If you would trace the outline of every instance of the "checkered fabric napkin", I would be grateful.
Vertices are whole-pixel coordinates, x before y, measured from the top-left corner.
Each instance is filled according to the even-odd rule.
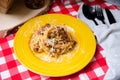
[[[15,34],[13,34],[5,38],[1,38],[0,41],[0,80],[69,80],[67,79],[72,80],[103,80],[104,77],[108,69],[108,66],[107,66],[105,57],[101,54],[101,52],[103,49],[98,43],[97,45],[96,52],[94,57],[90,63],[83,69],[76,73],[68,76],[60,77],[48,77],[37,74],[30,71],[19,62],[14,53],[13,49],[13,45]],[[54,2],[50,11],[48,12],[51,13],[60,13],[69,15],[77,17],[75,16],[77,16],[77,12],[80,5],[80,3],[76,4],[69,5],[65,6],[61,6],[59,5],[55,2]]]

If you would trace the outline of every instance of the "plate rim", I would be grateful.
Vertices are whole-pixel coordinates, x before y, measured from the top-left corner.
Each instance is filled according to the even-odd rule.
[[[31,71],[41,75],[40,75],[51,76],[51,77],[60,77],[60,76],[67,76],[67,75],[70,75],[79,71],[80,70],[83,69],[84,67],[89,64],[89,62],[90,62],[94,55],[96,50],[96,40],[95,40],[95,37],[93,37],[94,38],[94,46],[95,46],[94,48],[94,52],[91,58],[90,59],[86,64],[86,65],[85,65],[81,69],[72,72],[68,74],[67,74],[66,75],[64,74],[64,75],[50,75],[50,74],[42,74],[43,73],[37,72],[33,70],[24,64],[24,62],[23,62],[19,59],[19,57],[18,57],[16,52],[17,52],[15,46],[16,41],[14,41],[14,51],[15,51],[15,54],[17,58],[20,61],[20,63],[22,63],[22,65],[23,65],[28,68],[27,69],[29,69]],[[45,14],[45,17],[46,15],[64,15],[65,16],[73,17],[74,19],[76,19],[75,17],[72,16],[66,15],[65,14],[56,14],[54,13],[54,14]],[[15,40],[16,40],[17,37],[16,37],[18,35],[19,31],[17,33],[15,37]],[[33,19],[29,20],[27,23],[29,23],[29,21],[32,21]],[[85,23],[80,20],[85,25],[88,26],[88,25],[86,25]],[[35,17],[34,19],[37,18]],[[90,31],[91,29],[89,28]],[[39,18],[40,16],[38,16]],[[93,34],[92,32],[91,33]],[[44,16],[44,15],[43,15]],[[26,24],[26,23],[25,23]],[[23,25],[24,26],[24,25]]]

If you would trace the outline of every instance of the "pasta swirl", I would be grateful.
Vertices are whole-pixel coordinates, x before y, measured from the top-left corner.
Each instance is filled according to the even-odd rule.
[[[30,47],[32,51],[40,53],[44,52],[49,55],[53,57],[58,57],[63,54],[64,54],[73,49],[73,48],[76,44],[76,41],[72,39],[71,35],[65,30],[65,25],[59,25],[47,24],[40,29],[35,32],[32,36],[30,40]]]

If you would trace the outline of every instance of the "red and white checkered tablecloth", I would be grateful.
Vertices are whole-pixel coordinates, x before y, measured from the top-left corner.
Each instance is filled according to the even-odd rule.
[[[101,54],[101,52],[103,49],[98,43],[97,45],[96,52],[94,57],[92,61],[83,69],[76,73],[68,76],[60,77],[47,77],[34,73],[30,71],[25,67],[22,65],[21,64],[16,57],[13,50],[13,45],[15,34],[13,34],[5,38],[1,38],[0,41],[0,80],[69,80],[67,79],[74,80],[103,80],[104,77],[108,69],[108,66],[107,66],[105,57]],[[70,5],[64,6],[59,4],[55,2],[54,2],[50,9],[49,13],[60,13],[69,15],[77,17],[75,16],[77,16],[77,12],[80,6],[80,3],[78,3]],[[115,9],[116,7],[112,5],[105,3],[101,4],[102,6],[103,7],[109,7],[111,9]]]

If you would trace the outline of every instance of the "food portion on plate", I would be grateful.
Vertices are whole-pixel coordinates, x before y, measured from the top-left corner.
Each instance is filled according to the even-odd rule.
[[[77,43],[73,38],[69,32],[69,29],[66,28],[68,27],[64,24],[59,25],[51,24],[47,23],[49,24],[44,25],[43,27],[39,29],[35,32],[33,34],[30,40],[30,47],[33,52],[37,52],[39,54],[45,53],[51,57],[53,57],[57,58],[62,55],[65,54],[70,51],[74,49],[74,48]]]

